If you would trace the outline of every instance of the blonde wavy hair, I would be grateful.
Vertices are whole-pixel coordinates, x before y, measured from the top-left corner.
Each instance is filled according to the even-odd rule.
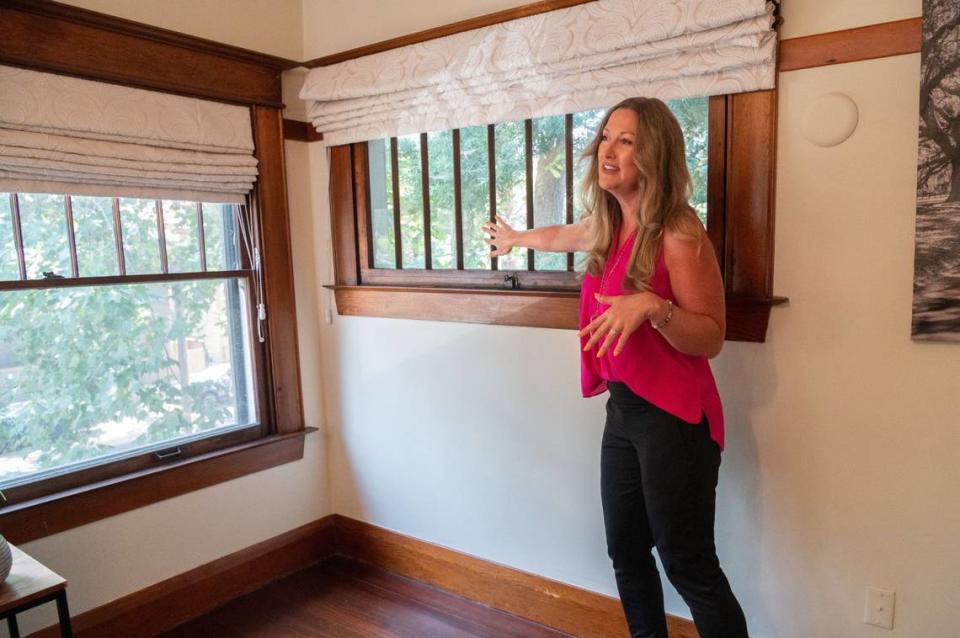
[[[581,155],[581,160],[589,158],[589,166],[582,183],[583,204],[586,211],[584,217],[593,216],[591,224],[592,245],[580,266],[593,276],[600,276],[604,269],[615,230],[620,226],[622,214],[618,200],[598,185],[599,170],[598,151],[604,128],[613,112],[619,109],[629,109],[637,114],[636,140],[634,144],[634,160],[639,172],[638,183],[640,194],[637,210],[623,212],[629,215],[635,215],[638,223],[637,236],[632,248],[623,282],[625,288],[640,292],[648,290],[665,229],[696,239],[696,235],[690,229],[691,218],[700,223],[689,203],[691,184],[686,161],[684,137],[679,124],[669,109],[660,99],[637,97],[624,100],[607,111],[594,138]]]

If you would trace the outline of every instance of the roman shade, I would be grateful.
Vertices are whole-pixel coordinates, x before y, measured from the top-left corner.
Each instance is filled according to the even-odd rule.
[[[234,203],[242,203],[257,177],[249,108],[5,66],[0,66],[0,192],[36,192],[79,195],[114,196]]]
[[[737,93],[775,87],[776,32],[774,28],[774,3],[763,0],[600,0],[390,50],[309,71],[299,97],[308,101],[308,115],[328,145],[603,108],[630,96],[649,96],[667,99]]]

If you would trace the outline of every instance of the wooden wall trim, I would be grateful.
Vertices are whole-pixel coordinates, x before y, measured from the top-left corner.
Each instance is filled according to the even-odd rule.
[[[353,170],[354,162],[352,155],[353,147],[345,145],[330,148],[330,168],[329,191],[334,251],[335,280],[339,285],[354,286],[358,285],[359,259],[357,244],[359,235],[356,222]]]
[[[305,434],[311,430],[284,436],[273,436],[150,469],[6,507],[0,511],[0,532],[12,543],[21,544],[196,490],[207,487],[302,458]]]
[[[344,316],[367,316],[435,321],[447,321],[574,330],[578,329],[579,292],[522,291],[440,288],[361,286],[324,286],[334,291],[338,314]],[[786,298],[738,295],[728,295],[726,300],[727,318],[726,341],[763,342],[771,307],[788,302]]]
[[[595,0],[542,0],[525,5],[488,14],[394,38],[306,61],[302,65],[309,68],[321,67],[409,45],[423,42],[524,17],[583,4]]]
[[[296,66],[296,62],[257,53],[45,0],[3,0],[0,4],[0,63],[10,65],[147,89],[241,104],[282,105],[280,74],[282,70]]]
[[[260,236],[264,277],[264,296],[266,308],[266,326],[268,338],[273,421],[279,434],[304,430],[304,423],[292,257],[287,196],[282,116],[280,109],[260,106],[253,106],[253,128],[256,158],[259,162],[259,175],[255,190],[255,201],[259,215],[254,215],[256,233]]]
[[[618,599],[471,556],[340,515],[335,515],[339,553],[461,596],[577,636],[590,636],[596,638],[620,638],[628,633],[621,605]],[[691,621],[668,614],[669,638],[697,638],[697,633]]]
[[[277,580],[335,555],[343,555],[463,597],[578,636],[619,638],[628,632],[619,599],[498,564],[333,513],[318,520],[150,586],[72,617],[76,638],[119,636],[138,638],[156,635]],[[699,638],[692,621],[667,614],[669,638]],[[30,638],[53,638],[59,635],[56,624],[33,634]]]
[[[311,123],[302,121],[284,118],[283,121],[283,138],[288,141],[308,142],[322,141],[323,135],[317,131]]]
[[[499,325],[516,325],[577,330],[579,300],[579,293],[506,291],[470,289],[392,287],[369,286],[326,286],[334,290],[339,315],[373,316],[440,321],[450,321]]]
[[[778,71],[783,72],[815,67],[920,52],[922,18],[918,17],[903,20],[832,32],[782,40],[779,45],[778,60]]]
[[[731,295],[767,298],[772,295],[774,255],[774,226],[777,114],[777,92],[776,89],[729,95],[727,113],[726,212],[723,273],[726,293]]]
[[[332,556],[336,550],[335,516],[327,516],[321,519],[279,535],[80,614],[73,618],[74,635],[80,638],[121,636],[132,638],[154,636],[279,579]],[[56,638],[60,629],[55,625],[32,634],[30,638]]]

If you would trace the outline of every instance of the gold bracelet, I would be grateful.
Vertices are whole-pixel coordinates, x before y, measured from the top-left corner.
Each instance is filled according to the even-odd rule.
[[[662,323],[657,324],[651,317],[650,322],[652,327],[657,330],[661,330],[669,323],[672,318],[674,306],[672,300],[667,299],[668,309],[667,313],[662,322]]]

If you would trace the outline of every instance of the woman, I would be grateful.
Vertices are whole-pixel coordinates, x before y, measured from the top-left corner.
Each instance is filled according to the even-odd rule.
[[[721,352],[725,333],[724,293],[716,256],[699,220],[688,203],[690,183],[681,128],[665,104],[657,99],[631,98],[611,108],[583,157],[591,159],[583,190],[588,213],[579,223],[520,231],[512,229],[503,219],[483,225],[492,256],[504,255],[516,246],[545,251],[588,251],[580,299],[581,378],[584,397],[610,390],[601,454],[601,494],[608,551],[632,637],[667,638],[663,593],[651,548],[656,547],[667,576],[689,606],[701,638],[747,637],[744,615],[720,567],[714,543],[715,492],[723,440],[722,408],[707,360]]]

